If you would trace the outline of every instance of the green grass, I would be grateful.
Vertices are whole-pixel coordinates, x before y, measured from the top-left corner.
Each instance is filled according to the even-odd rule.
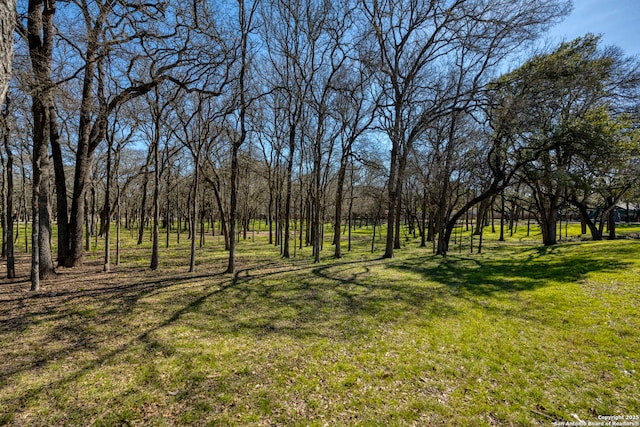
[[[326,242],[321,264],[310,263],[310,248],[297,249],[295,259],[280,260],[277,247],[268,245],[263,231],[238,244],[238,273],[225,275],[226,255],[217,236],[209,237],[198,253],[197,272],[187,274],[188,244],[184,233],[178,246],[173,235],[169,249],[161,247],[159,271],[148,272],[149,241],[137,248],[126,231],[122,262],[112,273],[101,273],[101,240],[81,269],[63,270],[37,294],[26,292],[28,265],[19,265],[20,281],[0,283],[0,423],[12,425],[410,425],[509,426],[550,425],[554,421],[597,421],[599,415],[640,415],[638,388],[640,357],[640,259],[640,241],[632,239],[596,242],[581,241],[578,226],[569,226],[570,242],[548,248],[540,246],[536,227],[527,235],[523,226],[504,243],[486,229],[482,254],[470,253],[468,232],[447,258],[436,257],[411,238],[392,260],[379,259],[385,242],[378,241],[372,255],[370,228],[354,230],[354,250],[340,260],[332,259],[332,246]],[[619,228],[619,233],[637,233],[638,227]]]

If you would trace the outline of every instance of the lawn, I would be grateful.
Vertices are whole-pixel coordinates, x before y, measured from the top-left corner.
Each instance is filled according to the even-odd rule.
[[[208,236],[204,247],[198,250],[197,272],[187,274],[188,246],[185,234],[178,246],[172,234],[170,247],[160,249],[160,270],[148,271],[149,241],[137,248],[126,232],[122,264],[103,274],[100,240],[80,269],[63,269],[37,293],[28,292],[28,259],[21,254],[17,281],[0,281],[0,425],[153,425],[403,425],[510,426],[551,425],[555,422],[598,422],[600,416],[640,416],[639,382],[640,378],[640,241],[634,238],[597,242],[582,241],[572,226],[564,243],[548,248],[540,246],[535,230],[521,227],[503,243],[487,228],[482,253],[470,253],[468,232],[446,258],[437,257],[410,238],[392,260],[380,259],[384,243],[377,240],[372,254],[370,229],[356,229],[353,250],[338,260],[331,258],[332,246],[326,242],[321,263],[312,264],[308,248],[297,249],[295,259],[280,260],[278,248],[267,244],[264,228],[238,243],[238,273],[223,274],[227,259],[219,238]],[[620,227],[619,234],[638,233],[638,227]]]

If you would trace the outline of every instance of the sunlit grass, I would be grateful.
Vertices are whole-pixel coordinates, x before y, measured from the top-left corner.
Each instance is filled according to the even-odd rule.
[[[65,270],[38,294],[29,294],[27,282],[3,283],[0,335],[0,421],[13,425],[434,425],[549,425],[554,421],[597,420],[598,415],[630,415],[639,413],[640,320],[636,312],[640,298],[640,241],[632,239],[596,242],[581,241],[579,225],[569,224],[567,243],[548,248],[539,245],[539,229],[520,224],[516,233],[501,243],[489,227],[483,232],[483,253],[471,252],[469,230],[444,259],[432,255],[431,246],[418,248],[419,240],[405,240],[393,259],[381,260],[385,241],[377,239],[371,254],[371,227],[353,230],[352,250],[336,261],[328,238],[319,264],[312,263],[310,247],[297,248],[295,258],[282,260],[278,246],[267,244],[266,228],[238,241],[238,273],[224,274],[227,257],[221,238],[209,234],[197,252],[197,272],[188,274],[189,241],[183,232],[179,246],[174,231],[167,249],[161,234],[160,270],[148,271],[150,244],[147,233],[141,247],[135,244],[136,235],[124,230],[121,265],[101,274],[103,240],[88,254],[83,273]],[[619,227],[619,234],[639,232],[639,227]]]

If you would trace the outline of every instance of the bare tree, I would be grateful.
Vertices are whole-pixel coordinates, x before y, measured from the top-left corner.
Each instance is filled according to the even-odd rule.
[[[263,11],[264,37],[268,41],[267,46],[272,76],[271,86],[277,88],[281,101],[276,104],[282,108],[281,126],[286,130],[280,135],[284,138],[282,154],[286,156],[284,178],[284,205],[278,219],[278,236],[283,233],[281,254],[285,258],[290,258],[291,226],[293,195],[293,167],[301,133],[301,128],[305,115],[305,104],[310,88],[310,79],[308,75],[307,63],[309,59],[308,46],[303,40],[303,32],[306,24],[313,26],[313,22],[305,22],[305,6],[308,2],[303,0],[289,1],[280,0],[272,3],[267,3]],[[280,142],[276,142],[276,146],[280,146]]]
[[[238,152],[247,139],[247,111],[253,99],[248,95],[248,83],[249,53],[249,38],[253,28],[254,15],[257,9],[258,1],[254,0],[248,6],[244,0],[238,0],[239,60],[237,82],[237,116],[238,130],[233,134],[237,137],[231,138],[232,149],[231,154],[230,200],[229,231],[230,236],[228,264],[226,272],[232,274],[235,270],[235,234],[237,218],[238,180],[239,169],[238,162]]]
[[[193,171],[192,176],[192,184],[190,192],[190,230],[191,244],[189,272],[195,272],[196,252],[196,229],[200,217],[199,194],[201,190],[202,170],[211,146],[216,140],[220,133],[219,120],[224,115],[210,97],[204,94],[192,93],[175,99],[174,110],[178,123],[172,130],[173,135],[191,153]]]
[[[171,36],[175,36],[175,45],[180,45],[180,40],[175,33],[162,34],[166,13],[166,5],[162,2],[141,4],[111,0],[102,0],[90,4],[80,0],[72,2],[82,15],[85,34],[81,43],[68,37],[63,38],[80,55],[82,62],[77,74],[82,76],[82,93],[78,116],[79,117],[77,145],[75,152],[74,182],[67,240],[69,252],[64,265],[73,266],[82,262],[82,224],[85,208],[85,193],[88,187],[91,167],[96,149],[104,140],[109,116],[118,106],[147,93],[165,80],[175,80],[167,71],[176,68],[179,47],[171,51],[175,56],[166,53],[168,49],[156,45]],[[109,64],[111,75],[120,74],[120,79],[111,78],[109,87],[104,68],[97,66],[101,60]],[[58,218],[64,217],[67,213],[58,211]],[[57,184],[64,181],[56,179]]]
[[[336,191],[334,204],[335,208],[334,217],[334,254],[336,258],[342,258],[341,245],[341,225],[344,197],[344,186],[348,167],[351,165],[351,172],[353,176],[353,151],[355,142],[369,129],[375,118],[376,101],[369,96],[371,91],[369,86],[371,77],[368,70],[359,63],[357,63],[341,74],[338,79],[341,83],[338,94],[333,105],[340,129],[339,138],[341,144],[340,161],[336,181]],[[353,194],[351,194],[349,206],[353,206]]]

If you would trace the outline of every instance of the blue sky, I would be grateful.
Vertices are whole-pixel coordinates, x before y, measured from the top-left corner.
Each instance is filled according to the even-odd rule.
[[[603,35],[603,44],[620,46],[627,55],[635,55],[640,57],[640,0],[574,0],[574,9],[564,21],[552,28],[549,34],[549,39],[556,44],[563,40],[570,40],[583,35],[589,32]]]

